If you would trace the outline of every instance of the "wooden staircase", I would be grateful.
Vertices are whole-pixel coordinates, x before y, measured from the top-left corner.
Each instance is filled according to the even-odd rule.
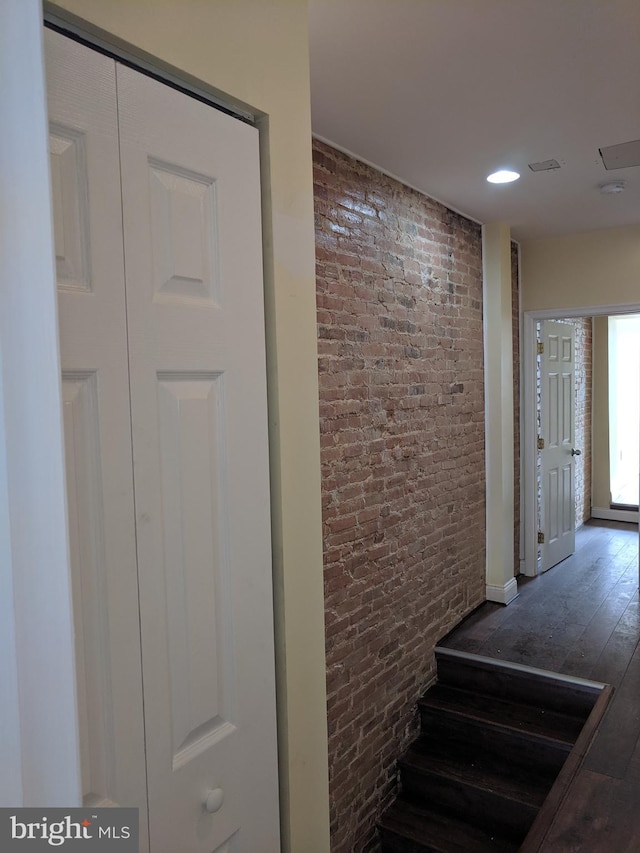
[[[526,850],[535,850],[588,746],[610,696],[609,686],[447,649],[436,648],[437,682],[420,701],[421,735],[410,747],[399,763],[401,794],[379,822],[382,853],[465,853],[525,850],[525,839],[532,838]]]

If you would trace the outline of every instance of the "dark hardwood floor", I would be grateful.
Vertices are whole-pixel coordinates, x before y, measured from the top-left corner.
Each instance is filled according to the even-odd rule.
[[[638,584],[638,529],[635,525],[593,520],[577,531],[575,554],[536,579],[519,578],[519,597],[507,607],[486,602],[442,642],[443,646],[612,684],[616,690],[594,741],[556,817],[542,849],[547,853],[571,853],[576,850],[591,853],[638,853],[640,849],[640,618]]]

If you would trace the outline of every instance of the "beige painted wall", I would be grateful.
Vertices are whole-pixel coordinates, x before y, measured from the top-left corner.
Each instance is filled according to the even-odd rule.
[[[265,259],[270,417],[280,762],[284,850],[312,852],[329,851],[325,670],[318,413],[313,211],[308,63],[307,0],[101,0],[61,0],[44,8],[60,15],[70,13],[132,47],[134,53],[144,52],[219,93],[260,113],[265,235]]]
[[[522,244],[522,307],[524,311],[598,306],[623,305],[640,302],[640,225],[530,241]]]

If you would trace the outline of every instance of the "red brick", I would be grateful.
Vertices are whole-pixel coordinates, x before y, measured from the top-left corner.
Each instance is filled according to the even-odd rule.
[[[395,794],[396,761],[417,729],[416,701],[434,676],[433,648],[437,641],[484,598],[485,523],[481,228],[441,205],[325,145],[315,141],[319,382],[324,536],[331,833],[332,853],[375,850],[374,822]]]

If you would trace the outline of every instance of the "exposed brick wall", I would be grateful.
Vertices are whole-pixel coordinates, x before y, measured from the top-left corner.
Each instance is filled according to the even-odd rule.
[[[481,234],[479,226],[359,162],[317,141],[314,146],[320,399],[332,853],[357,853],[376,849],[374,821],[396,794],[396,761],[417,730],[416,702],[434,675],[433,648],[437,641],[485,598],[485,489]]]
[[[592,318],[580,318],[572,320],[575,330],[575,347],[576,359],[575,378],[576,382],[575,445],[583,454],[575,459],[575,483],[576,527],[591,518],[591,454],[592,436],[591,432],[592,422]]]
[[[512,241],[511,246],[512,319],[513,376],[513,390],[514,412],[513,418],[514,430],[514,576],[520,573],[520,445],[520,320],[519,303],[520,299],[519,286],[519,266],[518,245]]]

